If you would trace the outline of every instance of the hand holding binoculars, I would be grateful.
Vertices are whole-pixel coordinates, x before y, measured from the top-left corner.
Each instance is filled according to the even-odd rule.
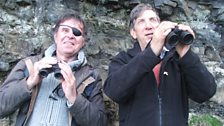
[[[61,70],[58,65],[59,64],[53,64],[51,68],[46,68],[42,69],[39,71],[39,75],[42,77],[47,77],[49,73],[55,72],[54,73],[54,75],[56,79],[61,79],[63,77],[60,71]]]
[[[188,45],[193,43],[193,39],[194,39],[193,35],[187,31],[184,31],[177,28],[179,27],[175,27],[166,37],[165,42],[165,47],[169,50],[176,46],[179,42],[184,43],[182,44]]]

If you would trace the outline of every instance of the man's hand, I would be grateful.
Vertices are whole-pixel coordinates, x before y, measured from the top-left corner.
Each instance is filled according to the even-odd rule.
[[[177,23],[172,22],[168,21],[164,21],[160,23],[160,24],[155,30],[153,34],[152,40],[150,44],[151,46],[152,51],[158,56],[160,53],[164,45],[166,36],[170,33],[173,28],[175,28],[176,25],[177,27]]]
[[[190,48],[190,45],[186,45],[181,43],[180,41],[176,47],[176,50],[180,57],[181,58],[185,55]],[[195,35],[192,29],[188,26],[182,24],[178,24],[178,29],[185,31],[187,31],[192,34],[195,39]]]
[[[74,104],[74,103],[76,99],[77,94],[76,87],[76,79],[72,71],[72,70],[68,64],[62,61],[63,62],[59,63],[59,67],[61,68],[61,73],[63,77],[61,81],[63,92],[64,90],[65,96],[69,102],[70,103]]]
[[[53,64],[56,64],[57,63],[57,59],[52,57],[45,57],[43,58],[39,61],[34,63],[34,65],[33,69],[29,71],[29,73],[30,71],[29,76],[27,80],[27,85],[29,89],[31,89],[40,82],[41,78],[39,75],[39,71],[44,68],[51,68]]]

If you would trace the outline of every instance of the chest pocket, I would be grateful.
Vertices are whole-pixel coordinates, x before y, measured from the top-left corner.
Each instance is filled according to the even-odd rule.
[[[88,98],[91,94],[94,88],[94,82],[97,80],[95,79],[91,76],[88,77],[88,78],[83,81],[77,89],[78,94],[82,94],[86,97]]]

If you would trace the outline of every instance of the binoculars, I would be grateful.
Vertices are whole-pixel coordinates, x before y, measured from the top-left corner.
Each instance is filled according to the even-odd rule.
[[[188,45],[194,42],[193,41],[194,38],[192,34],[186,31],[184,31],[177,28],[179,27],[175,27],[166,37],[165,42],[165,47],[169,50],[176,46],[179,42],[184,43],[182,44]]]
[[[54,77],[57,79],[61,79],[63,77],[60,71],[61,70],[58,65],[59,64],[53,64],[51,68],[46,68],[42,69],[39,71],[39,75],[42,77],[47,77],[49,73],[55,72],[54,73]]]

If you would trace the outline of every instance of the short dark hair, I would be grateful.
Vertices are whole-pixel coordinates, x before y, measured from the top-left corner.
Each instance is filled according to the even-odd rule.
[[[149,4],[145,4],[141,3],[139,4],[133,8],[130,14],[129,25],[129,29],[132,29],[134,26],[134,24],[136,20],[140,15],[143,11],[147,10],[151,10],[156,13],[156,14],[159,18],[159,15],[155,8],[154,8]]]
[[[81,17],[79,13],[76,11],[70,10],[66,12],[65,13],[65,14],[60,17],[56,22],[55,27],[54,25],[53,31],[54,33],[58,31],[60,24],[67,20],[72,19],[74,19],[80,22],[83,26],[83,36],[85,39],[87,34],[86,25],[84,21]]]

